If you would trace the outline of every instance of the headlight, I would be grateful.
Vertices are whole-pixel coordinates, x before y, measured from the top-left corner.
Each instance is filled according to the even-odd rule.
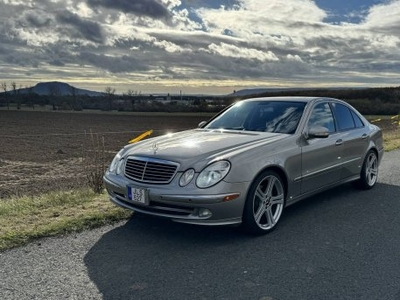
[[[193,178],[195,174],[195,173],[194,169],[189,169],[183,173],[180,178],[179,183],[180,186],[183,187],[190,183]]]
[[[121,155],[122,151],[123,152],[123,149],[119,151],[114,158],[111,163],[109,168],[109,172],[114,173],[115,173],[117,167],[119,162],[120,162],[122,156]]]
[[[208,166],[201,172],[197,178],[196,183],[196,185],[200,188],[207,188],[212,186],[216,184],[222,180],[228,173],[230,169],[231,165],[228,161],[218,161],[214,163],[213,163]]]

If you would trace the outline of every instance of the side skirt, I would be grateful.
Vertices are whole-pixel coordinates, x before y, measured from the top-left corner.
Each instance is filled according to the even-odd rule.
[[[349,177],[340,181],[332,185],[327,186],[319,188],[319,189],[303,194],[291,199],[287,199],[285,207],[289,206],[300,201],[304,199],[323,192],[344,184],[350,182],[360,179],[360,175],[356,175],[356,176]]]

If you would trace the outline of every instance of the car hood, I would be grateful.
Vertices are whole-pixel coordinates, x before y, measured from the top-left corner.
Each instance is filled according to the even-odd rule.
[[[258,132],[232,131],[228,130],[216,130],[194,129],[153,138],[134,144],[126,146],[123,156],[128,156],[132,155],[144,157],[149,157],[173,161],[180,164],[180,169],[183,170],[189,167],[196,167],[199,163],[201,168],[207,163],[215,159],[227,159],[231,156],[261,145],[271,143],[288,136],[285,134]]]

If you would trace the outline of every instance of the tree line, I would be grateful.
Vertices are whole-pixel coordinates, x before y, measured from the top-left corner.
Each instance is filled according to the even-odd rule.
[[[288,96],[308,96],[327,97],[340,99],[345,101],[352,105],[364,115],[396,115],[400,113],[400,86],[399,87],[367,88],[319,89],[296,90],[275,92],[269,92],[257,95],[257,97]],[[249,98],[255,95],[251,95],[241,98]]]
[[[372,88],[314,89],[291,90],[275,92],[268,92],[261,94],[238,97],[234,96],[222,96],[170,95],[161,96],[157,95],[144,95],[139,91],[129,90],[121,95],[117,95],[115,88],[108,86],[100,96],[91,96],[78,94],[76,88],[71,86],[68,95],[62,94],[58,87],[51,87],[46,95],[40,95],[34,92],[32,87],[27,87],[23,89],[14,82],[9,83],[1,82],[0,105],[8,109],[12,106],[19,109],[23,106],[29,107],[34,110],[36,106],[49,106],[53,110],[73,110],[78,111],[86,109],[109,111],[113,110],[122,111],[145,111],[174,112],[217,112],[233,102],[246,98],[257,97],[286,96],[311,96],[330,97],[345,100],[365,115],[396,115],[400,113],[400,87]]]
[[[73,86],[69,86],[68,92],[63,91],[56,85],[50,85],[45,95],[35,93],[33,87],[18,88],[15,83],[8,85],[4,81],[1,85],[2,91],[0,94],[0,107],[15,107],[20,110],[22,106],[33,109],[39,107],[54,110],[75,111],[88,110],[117,111],[170,112],[192,112],[200,111],[217,112],[226,106],[225,100],[219,97],[187,95],[183,96],[179,95],[171,95],[167,94],[163,96],[157,95],[144,95],[139,91],[129,90],[121,95],[117,95],[115,88],[108,86],[97,96],[93,96],[82,94]]]

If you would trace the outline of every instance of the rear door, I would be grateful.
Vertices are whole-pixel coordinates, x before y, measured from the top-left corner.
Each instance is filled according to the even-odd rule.
[[[368,130],[360,119],[355,111],[343,103],[332,102],[331,105],[336,121],[338,131],[341,135],[343,149],[342,158],[342,172],[341,177],[343,179],[351,177],[360,173],[363,160],[363,155],[366,151],[369,141]]]

